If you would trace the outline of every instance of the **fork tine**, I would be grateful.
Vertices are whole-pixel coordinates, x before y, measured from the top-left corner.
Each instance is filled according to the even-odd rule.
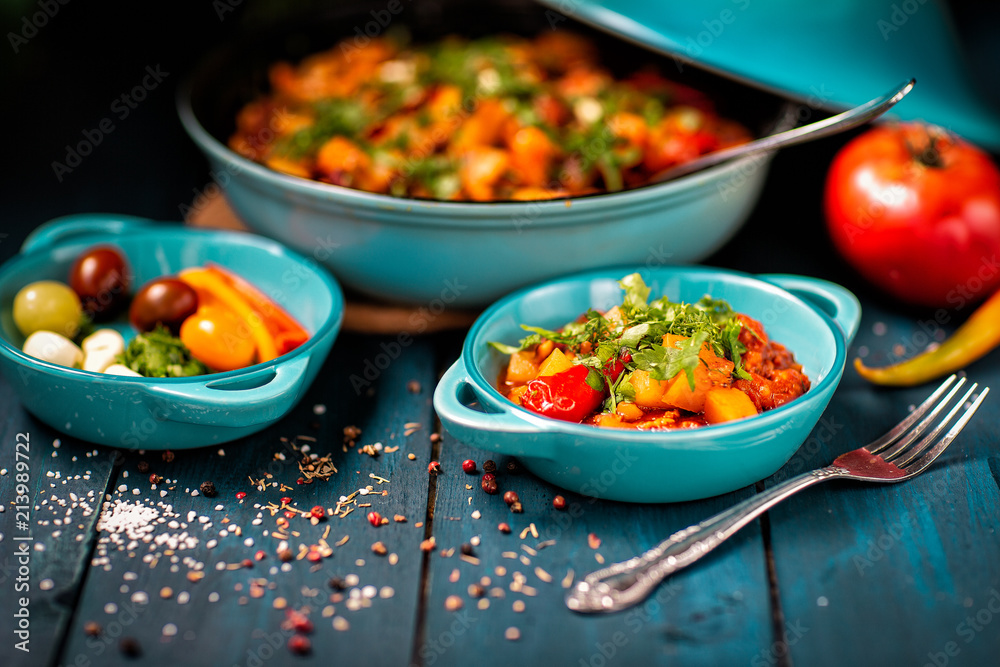
[[[933,408],[929,413],[896,443],[879,455],[887,461],[892,461],[918,439],[937,419],[967,380],[963,377],[958,380],[950,390]]]
[[[955,380],[957,376],[953,374],[946,379],[921,405],[916,408],[903,420],[884,435],[868,444],[866,448],[871,454],[876,454],[895,442],[935,404],[940,397]],[[959,382],[964,382],[964,377]]]
[[[892,457],[883,457],[893,462],[899,467],[909,464],[925,451],[944,430],[966,403],[977,388],[977,382],[973,384],[929,434],[922,439],[913,447],[903,450],[894,447]],[[942,401],[941,407],[945,407],[955,391],[949,393],[946,401]],[[893,460],[905,455],[901,460]],[[932,417],[927,417],[924,422],[928,421]],[[912,438],[907,438],[912,442]]]
[[[989,388],[985,386],[973,403],[937,444],[925,454],[911,465],[905,469],[908,477],[917,475],[931,465],[951,443],[975,413],[989,392]]]

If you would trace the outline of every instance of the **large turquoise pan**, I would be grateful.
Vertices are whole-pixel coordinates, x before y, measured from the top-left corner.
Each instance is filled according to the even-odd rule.
[[[675,502],[714,496],[747,486],[774,473],[792,456],[815,426],[837,388],[845,365],[846,349],[861,320],[858,299],[839,285],[811,278],[785,275],[754,276],[710,268],[661,267],[652,269],[629,267],[585,273],[549,282],[506,297],[486,310],[471,328],[458,361],[445,373],[434,394],[434,405],[449,434],[478,448],[518,457],[531,472],[558,486],[593,497],[632,502]],[[489,340],[513,344],[523,336],[522,323],[555,329],[590,308],[606,309],[621,302],[622,293],[616,281],[638,269],[654,295],[667,294],[672,300],[695,301],[707,294],[729,301],[736,310],[762,321],[769,335],[792,350],[813,384],[807,394],[781,407],[746,420],[683,431],[643,432],[600,428],[545,418],[510,403],[494,386],[505,357],[488,345]]]

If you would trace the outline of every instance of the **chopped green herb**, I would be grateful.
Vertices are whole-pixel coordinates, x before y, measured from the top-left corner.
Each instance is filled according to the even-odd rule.
[[[191,356],[190,352],[182,342],[161,325],[156,330],[139,334],[130,341],[123,354],[119,355],[118,362],[145,377],[186,377],[206,374],[210,371],[205,365]]]

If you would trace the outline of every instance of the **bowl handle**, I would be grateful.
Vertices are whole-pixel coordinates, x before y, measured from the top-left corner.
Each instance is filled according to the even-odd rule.
[[[471,446],[508,455],[536,458],[555,459],[555,434],[541,429],[514,415],[506,412],[484,412],[482,402],[477,398],[474,386],[465,372],[463,360],[459,359],[445,373],[439,382],[434,394],[433,403],[442,423],[453,437]],[[479,403],[479,409],[471,407],[471,403]]]
[[[309,366],[310,355],[305,354],[288,362],[196,386],[163,384],[145,387],[151,401],[150,410],[156,419],[192,424],[225,427],[245,427],[277,420],[290,410],[300,396],[301,381]]]
[[[49,247],[62,241],[89,234],[118,235],[132,229],[153,227],[159,224],[150,219],[134,216],[111,214],[79,214],[57,218],[42,224],[28,235],[21,247],[21,252],[25,253]]]
[[[832,318],[844,334],[846,344],[850,345],[858,329],[861,318],[861,308],[858,300],[853,293],[838,284],[824,280],[803,276],[784,274],[760,274],[758,278],[776,285],[798,296],[813,305]]]

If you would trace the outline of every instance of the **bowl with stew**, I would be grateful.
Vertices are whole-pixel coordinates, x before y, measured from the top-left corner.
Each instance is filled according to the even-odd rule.
[[[327,265],[345,286],[372,297],[406,303],[482,307],[517,288],[584,269],[625,264],[699,262],[726,243],[748,217],[764,184],[770,156],[741,159],[662,184],[648,179],[661,168],[728,142],[746,140],[790,123],[785,99],[677,63],[569,20],[552,30],[544,8],[528,5],[515,10],[457,2],[441,13],[409,4],[392,25],[406,25],[410,41],[398,48],[389,29],[372,38],[354,32],[385,7],[363,2],[299,27],[232,45],[206,60],[178,95],[182,126],[204,154],[232,209],[254,231],[276,239]],[[528,69],[547,59],[564,58],[545,74],[560,90],[558,99],[507,74],[512,59],[530,59]],[[602,77],[659,90],[661,78],[672,82],[660,102],[637,102],[624,93],[608,99],[595,92]],[[365,104],[372,80],[380,82],[372,96],[395,113],[372,125],[373,107]],[[587,41],[600,64],[573,61],[577,37]],[[497,54],[504,54],[472,74],[462,66]],[[455,46],[464,40],[476,44],[472,57]],[[661,158],[635,157],[640,143]],[[684,129],[679,136],[665,133],[667,124]]]
[[[479,448],[517,457],[528,470],[557,486],[589,496],[628,502],[678,502],[714,496],[747,486],[774,473],[793,455],[819,420],[841,379],[848,347],[860,322],[860,305],[848,290],[827,281],[792,275],[753,275],[706,267],[621,267],[582,273],[526,288],[500,300],[483,312],[467,334],[460,358],[444,375],[435,392],[434,405],[445,429],[456,439]],[[515,344],[525,336],[524,324],[555,330],[591,309],[604,312],[622,302],[621,277],[637,271],[651,290],[651,299],[665,294],[673,302],[695,303],[706,295],[725,301],[736,311],[762,323],[768,336],[791,351],[811,385],[805,393],[777,407],[748,418],[688,428],[642,431],[626,428],[609,428],[548,418],[514,403],[503,394],[499,383],[509,358],[490,343]]]
[[[325,268],[270,239],[247,233],[197,230],[136,217],[105,214],[82,214],[56,219],[35,229],[25,242],[19,254],[0,266],[0,369],[28,412],[61,433],[97,444],[133,449],[183,449],[228,442],[257,432],[277,422],[298,403],[319,372],[337,336],[344,315],[341,288]],[[26,284],[44,280],[65,281],[76,258],[87,249],[112,246],[125,257],[132,275],[132,292],[154,278],[174,275],[186,268],[215,264],[226,268],[256,287],[298,322],[310,334],[305,342],[273,359],[234,370],[183,377],[126,377],[94,372],[43,361],[22,351],[25,338],[16,326],[11,307],[16,295]],[[118,329],[127,340],[136,334],[124,316],[97,326]]]

